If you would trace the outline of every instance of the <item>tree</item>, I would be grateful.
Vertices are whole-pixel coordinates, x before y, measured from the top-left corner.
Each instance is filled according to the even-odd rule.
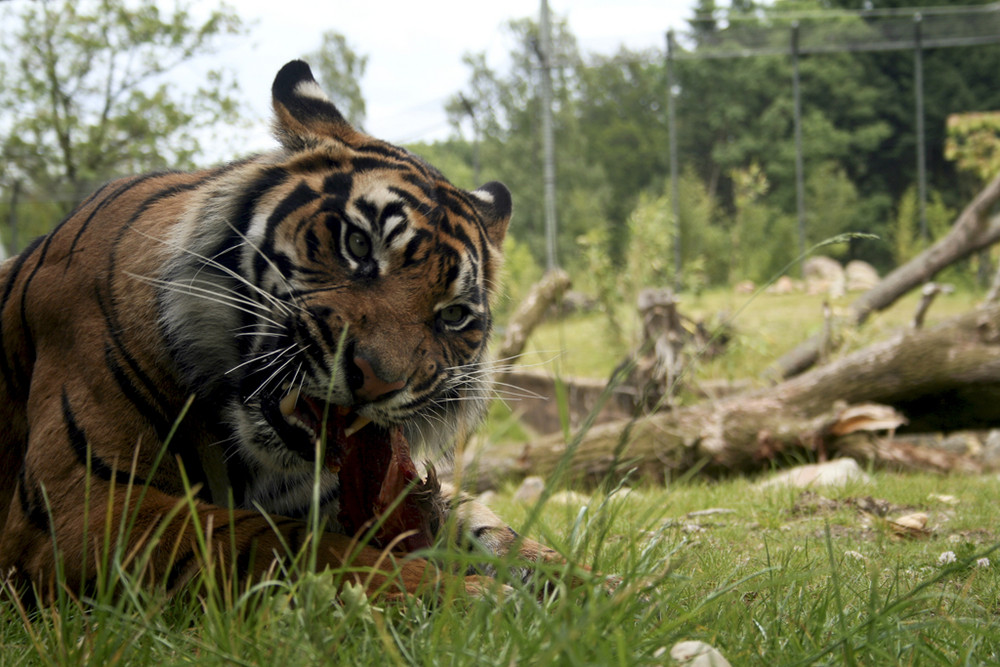
[[[622,49],[612,57],[593,55],[577,69],[580,87],[577,105],[582,133],[586,136],[585,150],[588,161],[601,166],[610,194],[606,210],[612,254],[618,256],[628,242],[626,222],[639,200],[640,193],[650,188],[658,189],[668,171],[666,104],[662,55],[656,52],[635,52]]]
[[[360,82],[364,75],[368,62],[368,55],[358,55],[348,43],[344,35],[338,32],[330,30],[323,33],[320,48],[304,57],[313,67],[321,86],[347,120],[357,127],[363,127],[366,116],[366,105],[361,91]]]
[[[212,52],[221,37],[241,32],[241,21],[230,9],[218,9],[197,21],[183,4],[170,13],[165,15],[154,0],[142,0],[127,5],[123,0],[72,1],[42,0],[0,7],[0,32],[6,52],[0,75],[0,153],[5,167],[0,174],[0,201],[7,203],[7,220],[41,233],[99,183],[117,175],[173,167],[190,168],[201,149],[198,129],[236,119],[235,84],[220,70],[210,70],[204,81],[187,91],[167,84],[164,76],[200,56]]]
[[[538,25],[532,19],[519,19],[507,24],[516,44],[510,55],[510,69],[505,75],[491,70],[482,55],[469,55],[465,60],[472,70],[469,87],[450,101],[447,108],[453,124],[459,131],[471,112],[480,135],[481,180],[503,180],[515,194],[516,221],[510,232],[520,241],[526,243],[540,262],[544,256],[542,145],[540,130],[540,99],[538,89]],[[552,21],[553,103],[556,150],[559,261],[574,263],[578,256],[567,252],[577,244],[576,238],[591,228],[605,224],[608,190],[604,171],[586,157],[586,136],[581,131],[577,108],[575,66],[580,60],[575,39],[568,29],[565,20]]]

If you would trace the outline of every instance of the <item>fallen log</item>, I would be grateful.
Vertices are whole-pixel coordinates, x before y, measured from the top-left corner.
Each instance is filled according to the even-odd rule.
[[[567,440],[557,433],[520,446],[493,447],[479,455],[478,467],[465,477],[481,489],[528,473],[547,476],[561,469],[569,480],[596,481],[634,469],[642,476],[662,482],[702,465],[717,473],[758,471],[786,460],[831,457],[845,452],[874,460],[906,458],[897,452],[872,452],[858,446],[858,435],[844,429],[859,405],[877,404],[893,411],[914,430],[932,431],[965,428],[995,428],[1000,424],[1000,304],[993,304],[925,330],[908,329],[887,340],[771,387],[639,418],[597,425]],[[881,430],[892,419],[866,417]]]
[[[539,282],[533,285],[527,296],[520,304],[508,323],[502,342],[497,352],[497,358],[503,361],[518,357],[523,351],[532,332],[544,320],[546,312],[566,291],[571,286],[571,281],[567,273],[560,269],[553,269],[545,274]]]
[[[888,274],[876,286],[864,293],[849,306],[848,326],[861,326],[872,313],[886,309],[911,290],[930,280],[944,268],[1000,241],[1000,215],[989,215],[1000,200],[1000,175],[997,175],[962,211],[947,234],[913,259]],[[772,372],[779,377],[788,378],[806,370],[819,359],[820,336],[815,336],[802,343],[775,363]]]

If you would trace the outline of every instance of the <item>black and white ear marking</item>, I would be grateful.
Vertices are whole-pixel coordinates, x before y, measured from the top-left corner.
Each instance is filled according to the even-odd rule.
[[[283,66],[276,76],[272,86],[272,100],[275,113],[274,127],[277,138],[286,147],[295,150],[309,144],[311,139],[322,137],[344,138],[355,132],[316,81],[308,64],[300,60],[294,60]]]
[[[470,193],[474,198],[475,204],[482,218],[487,235],[491,243],[497,248],[501,248],[505,236],[512,212],[512,201],[511,194],[507,187],[499,182],[494,181],[485,184]]]

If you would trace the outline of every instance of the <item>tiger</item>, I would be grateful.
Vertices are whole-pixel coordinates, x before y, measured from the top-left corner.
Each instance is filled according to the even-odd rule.
[[[172,592],[204,568],[231,562],[239,578],[264,578],[314,539],[317,567],[346,572],[370,594],[418,594],[450,581],[478,596],[495,580],[495,565],[452,572],[414,553],[433,544],[450,520],[459,539],[494,556],[514,555],[522,579],[541,561],[562,561],[557,552],[517,533],[488,508],[437,479],[430,468],[418,473],[413,457],[444,458],[481,422],[490,390],[488,346],[504,241],[512,211],[512,193],[499,181],[462,191],[418,155],[369,135],[348,122],[317,83],[308,64],[297,59],[280,68],[271,88],[275,150],[193,172],[164,171],[114,180],[102,186],[45,235],[0,266],[0,574],[39,590],[92,585],[104,553],[148,552],[145,574]],[[318,536],[309,529],[316,514],[324,520]]]

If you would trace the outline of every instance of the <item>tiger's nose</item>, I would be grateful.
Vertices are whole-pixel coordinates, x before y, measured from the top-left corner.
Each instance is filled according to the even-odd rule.
[[[360,381],[356,386],[352,386],[355,395],[359,400],[367,402],[375,401],[391,393],[402,389],[406,384],[405,379],[392,382],[387,382],[378,376],[367,359],[361,356],[354,356],[353,361]]]

